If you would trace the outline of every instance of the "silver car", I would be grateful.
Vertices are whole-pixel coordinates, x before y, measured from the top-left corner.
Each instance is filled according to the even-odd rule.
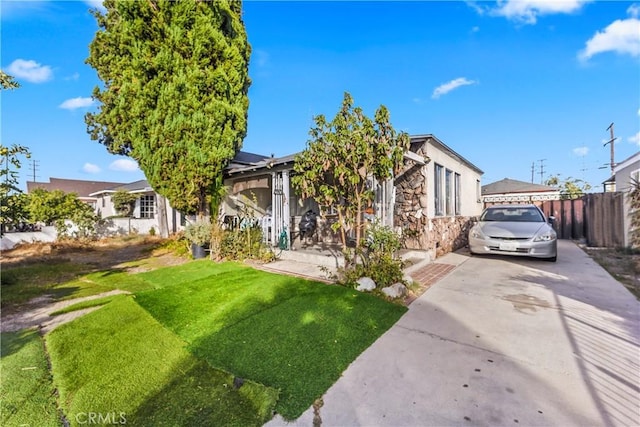
[[[481,215],[478,222],[469,230],[469,249],[472,254],[495,254],[525,256],[548,259],[550,261],[555,262],[557,258],[557,235],[552,227],[553,217],[546,219],[544,214],[536,205],[499,205],[486,208]]]

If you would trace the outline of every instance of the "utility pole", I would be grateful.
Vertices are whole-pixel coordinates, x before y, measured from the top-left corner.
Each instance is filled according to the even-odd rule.
[[[532,162],[531,171],[531,182],[533,185],[534,181],[535,164],[535,163],[536,162]]]
[[[604,146],[608,145],[606,144],[611,144],[610,147],[610,162],[611,174],[613,177],[614,173],[614,169],[615,165],[614,155],[615,151],[614,150],[614,146],[616,138],[614,136],[614,123],[612,122],[606,130],[610,130],[610,140],[603,145]]]
[[[540,164],[540,183],[543,184],[544,184],[544,161],[548,160],[546,159],[541,159],[539,160]]]
[[[39,161],[34,159],[32,161],[31,159],[32,166],[32,170],[33,182],[36,182],[36,178],[37,178],[36,172],[38,171]]]

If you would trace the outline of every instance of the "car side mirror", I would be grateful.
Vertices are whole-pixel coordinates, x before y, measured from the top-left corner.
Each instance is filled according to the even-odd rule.
[[[549,216],[548,219],[548,223],[553,225],[555,221],[555,217],[553,216]]]

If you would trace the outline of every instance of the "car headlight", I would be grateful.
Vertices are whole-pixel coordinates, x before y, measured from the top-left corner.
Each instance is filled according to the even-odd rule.
[[[484,236],[479,227],[473,227],[470,232],[470,236],[473,238],[483,239],[484,237]]]
[[[556,239],[557,235],[556,234],[553,230],[546,232],[542,234],[537,235],[533,240],[535,242],[551,241]]]

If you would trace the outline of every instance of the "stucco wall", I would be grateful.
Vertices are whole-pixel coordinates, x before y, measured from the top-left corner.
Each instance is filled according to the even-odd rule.
[[[435,201],[433,196],[434,188],[435,164],[438,164],[451,171],[460,174],[461,184],[461,216],[475,216],[481,214],[483,207],[481,197],[478,193],[480,189],[481,174],[474,170],[458,159],[452,157],[447,153],[437,148],[429,142],[426,142],[424,150],[426,155],[430,160],[426,167],[427,190],[430,195],[427,214],[430,218],[436,217],[435,212]]]

